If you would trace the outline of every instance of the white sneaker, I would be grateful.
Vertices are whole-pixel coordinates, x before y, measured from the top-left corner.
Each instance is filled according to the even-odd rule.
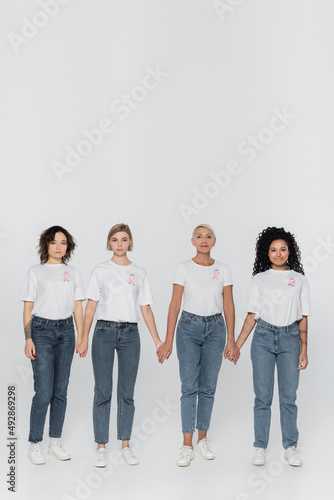
[[[45,464],[46,461],[41,451],[40,447],[41,443],[37,442],[38,443],[31,443],[29,449],[28,456],[32,464],[38,465]]]
[[[216,458],[215,454],[213,453],[209,444],[206,437],[197,443],[196,448],[196,452],[200,454],[203,458],[207,460],[211,460]]]
[[[60,440],[58,441],[53,441],[50,445],[48,450],[48,454],[54,456],[59,460],[64,461],[69,460],[71,459],[71,455],[61,447]]]
[[[265,465],[266,461],[265,453],[265,449],[260,447],[255,447],[253,453],[252,465],[261,466]]]
[[[303,464],[302,460],[297,451],[295,446],[294,446],[287,448],[284,454],[284,458],[288,461],[289,465],[297,467],[302,466]]]
[[[102,447],[97,450],[94,461],[94,466],[97,467],[102,468],[107,466],[106,448],[105,448]]]
[[[134,454],[134,453],[131,448],[127,447],[126,447],[122,449],[122,453],[123,457],[128,465],[136,465],[140,462],[139,461]]]
[[[194,449],[190,446],[188,446],[184,445],[181,449],[180,457],[179,458],[177,462],[177,465],[181,467],[189,466],[191,462],[195,457]]]

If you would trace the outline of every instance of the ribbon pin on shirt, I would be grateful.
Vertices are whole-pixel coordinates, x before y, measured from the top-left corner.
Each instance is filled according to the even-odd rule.
[[[294,286],[295,280],[294,278],[290,278],[288,284],[290,286]]]
[[[214,279],[218,280],[219,270],[217,269],[214,270],[214,276],[213,274],[212,279]]]
[[[132,274],[129,276],[129,280],[128,284],[133,284],[131,285],[135,286],[134,280],[135,278],[134,274]]]
[[[69,278],[69,274],[68,272],[64,272],[63,279],[64,282],[68,282],[70,281]]]

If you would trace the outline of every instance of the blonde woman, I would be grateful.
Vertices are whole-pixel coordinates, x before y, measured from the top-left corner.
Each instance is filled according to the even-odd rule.
[[[210,225],[202,224],[194,229],[191,242],[196,249],[195,257],[179,264],[176,270],[173,287],[173,293],[168,313],[167,334],[164,344],[159,347],[157,354],[161,363],[171,355],[174,335],[178,316],[183,298],[183,309],[177,326],[176,342],[181,384],[181,412],[183,440],[180,456],[177,462],[178,466],[188,466],[195,456],[192,443],[195,424],[198,431],[198,438],[196,450],[204,459],[213,460],[215,456],[207,440],[207,432],[209,428],[218,376],[222,361],[222,354],[237,360],[239,356],[239,350],[235,347],[234,334],[235,313],[232,290],[232,277],[228,265],[213,259],[210,253],[216,242],[215,232]],[[225,348],[227,331],[227,343]]]
[[[113,367],[115,351],[118,357],[117,403],[118,407],[117,424],[117,438],[122,441],[122,453],[127,465],[138,465],[138,460],[130,447],[130,440],[134,416],[134,389],[138,370],[140,351],[140,341],[137,323],[139,319],[137,311],[139,305],[144,319],[157,348],[161,345],[152,310],[150,306],[153,302],[150,286],[144,269],[136,265],[129,260],[127,252],[133,250],[133,240],[130,228],[125,224],[117,224],[110,229],[107,239],[107,249],[113,252],[112,258],[96,267],[93,272],[86,293],[88,301],[85,312],[84,329],[84,340],[78,352],[87,353],[89,331],[95,314],[97,319],[92,344],[92,358],[95,382],[93,412],[94,432],[97,449],[94,464],[97,468],[107,466],[106,445],[109,440],[109,425],[113,378]]]

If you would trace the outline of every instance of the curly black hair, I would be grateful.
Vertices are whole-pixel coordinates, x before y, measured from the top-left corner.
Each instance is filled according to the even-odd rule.
[[[301,260],[300,250],[293,234],[285,230],[284,228],[268,227],[259,234],[256,241],[256,256],[253,268],[253,276],[257,274],[265,271],[271,268],[272,264],[268,256],[269,247],[274,240],[284,240],[288,246],[289,252],[289,257],[286,263],[287,268],[291,269],[304,275],[304,270],[300,260]]]
[[[65,254],[62,258],[63,263],[65,264],[69,261],[74,250],[76,246],[74,239],[71,235],[67,230],[60,226],[52,226],[41,233],[39,241],[38,252],[40,256],[40,260],[43,265],[47,262],[49,254],[48,253],[48,246],[50,242],[54,241],[55,235],[57,232],[61,232],[66,236],[67,242],[67,249]]]

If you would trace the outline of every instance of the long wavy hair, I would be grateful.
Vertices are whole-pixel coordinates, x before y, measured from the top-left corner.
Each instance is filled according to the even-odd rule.
[[[268,227],[259,234],[256,241],[256,255],[253,270],[253,276],[257,274],[265,271],[271,268],[272,264],[268,256],[269,247],[274,240],[284,240],[288,246],[289,252],[289,257],[286,263],[287,268],[300,273],[304,275],[304,270],[301,261],[301,255],[300,250],[293,234],[285,230],[284,228]]]
[[[65,264],[69,261],[74,250],[76,246],[74,239],[71,235],[67,230],[60,226],[52,226],[41,233],[38,248],[38,255],[39,253],[41,263],[43,264],[47,262],[49,254],[48,249],[50,242],[54,241],[55,235],[57,232],[61,232],[66,236],[67,242],[67,249],[65,254],[62,258],[63,263]]]

